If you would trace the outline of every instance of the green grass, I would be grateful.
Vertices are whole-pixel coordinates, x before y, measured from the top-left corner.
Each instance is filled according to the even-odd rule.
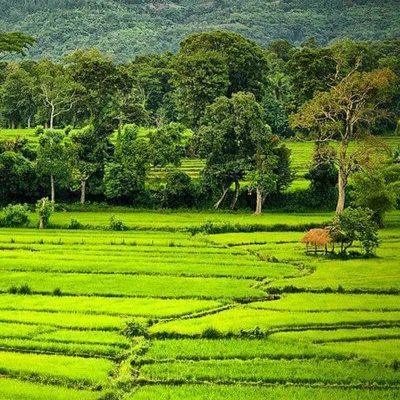
[[[16,322],[60,327],[80,329],[116,330],[122,328],[127,319],[122,317],[107,315],[101,315],[77,313],[59,313],[39,312],[12,310],[0,310],[0,321],[5,322]]]
[[[31,389],[33,399],[54,398],[101,398],[105,392],[75,390],[82,388],[118,390],[127,398],[138,399],[266,399],[398,399],[399,372],[394,369],[399,358],[400,326],[399,295],[378,293],[391,288],[400,289],[400,212],[388,213],[387,228],[379,232],[382,242],[377,258],[340,260],[305,255],[300,239],[304,232],[241,232],[192,236],[186,230],[212,220],[217,225],[231,224],[271,226],[278,224],[298,225],[328,221],[331,213],[301,214],[266,214],[258,218],[251,214],[182,212],[166,214],[118,209],[118,216],[131,227],[138,226],[140,230],[117,232],[99,229],[107,225],[112,212],[55,213],[56,225],[67,226],[73,217],[98,227],[92,230],[36,229],[0,229],[0,353],[4,359],[0,366],[2,374],[17,379],[14,391],[8,378],[3,378],[4,388],[0,386],[0,398],[29,398],[27,387]],[[148,326],[150,337],[129,339],[120,333],[126,322],[133,320]],[[284,288],[294,283],[305,293],[283,293],[278,300],[267,301],[267,289],[273,287]],[[199,338],[209,328],[236,336],[211,339]],[[369,293],[310,293],[328,287],[337,290],[339,285],[346,290]],[[17,291],[25,283],[33,292],[27,295],[7,293],[13,285]],[[60,289],[62,296],[52,295],[55,288]],[[53,386],[38,385],[39,381]],[[253,338],[261,330],[262,335]]]
[[[260,309],[290,311],[313,311],[317,312],[324,311],[353,311],[357,310],[361,311],[381,311],[385,310],[400,311],[400,307],[399,296],[395,296],[385,295],[387,296],[365,294],[363,295],[334,294],[324,294],[303,293],[299,294],[284,294],[278,301],[256,302],[249,304],[249,307]]]
[[[260,289],[253,288],[255,281],[246,279],[234,280],[227,278],[216,278],[157,276],[114,274],[110,275],[100,274],[53,273],[31,272],[16,272],[0,271],[0,290],[7,291],[13,286],[19,287],[24,284],[28,284],[34,292],[52,293],[55,288],[60,288],[65,294],[90,295],[117,295],[168,298],[168,297],[181,298],[189,297],[196,298],[203,298],[263,297],[265,293]]]
[[[294,341],[295,343],[304,342],[320,343],[333,342],[340,342],[337,348],[340,352],[340,346],[347,341],[351,341],[370,340],[388,338],[400,338],[400,330],[398,326],[394,328],[378,328],[370,329],[366,328],[348,329],[320,330],[292,331],[275,333],[269,336],[269,340],[286,341]]]
[[[174,385],[168,386],[169,385],[146,386],[140,388],[129,400],[180,400],[184,399],[197,400],[224,400],[228,399],[247,400],[264,400],[268,399],[283,400],[302,400],[306,399],[321,400],[334,400],[338,399],[345,400],[398,400],[398,390],[371,390],[328,388],[318,388],[300,387],[282,386],[264,387],[232,385],[215,385],[205,384],[203,385],[184,385],[178,386]]]
[[[159,324],[151,327],[150,331],[153,333],[165,332],[169,333],[176,332],[185,335],[198,335],[207,329],[213,328],[222,333],[227,333],[231,332],[238,334],[241,329],[251,330],[258,326],[263,330],[268,331],[276,329],[289,328],[293,329],[317,326],[323,326],[327,327],[331,326],[352,325],[358,326],[363,325],[400,323],[400,312],[378,312],[352,311],[344,312],[340,311],[320,312],[315,313],[305,312],[287,312],[268,310],[257,310],[250,307],[237,307],[213,315],[209,315],[199,318],[180,321],[180,320]]]
[[[400,372],[389,368],[384,368],[380,365],[367,362],[328,360],[259,360],[255,359],[250,361],[235,360],[203,361],[190,362],[186,361],[145,365],[141,369],[141,378],[155,382],[160,381],[164,382],[177,381],[188,383],[195,381],[199,382],[217,380],[224,382],[260,382],[269,383],[276,382],[285,383],[289,382],[296,383],[326,383],[349,384],[356,381],[361,383],[396,384],[400,377]]]
[[[37,383],[21,381],[4,377],[0,377],[0,398],[3,400],[79,400],[95,400],[100,398],[101,394],[97,392],[82,390],[71,389],[67,388],[41,384]]]
[[[380,361],[385,364],[390,364],[395,361],[399,362],[400,358],[400,340],[390,339],[387,340],[359,341],[340,343],[340,353],[355,356],[361,359],[375,359]],[[328,350],[333,350],[339,346],[332,344],[325,344],[321,347]]]
[[[337,349],[328,351],[318,347],[305,343],[286,342],[274,340],[256,339],[239,339],[232,338],[228,339],[181,339],[155,340],[144,356],[144,360],[155,360],[159,361],[166,360],[203,360],[212,359],[217,360],[232,359],[278,358],[285,358],[338,357],[339,353]]]
[[[4,294],[0,296],[0,310],[13,310],[36,311],[87,313],[129,316],[164,317],[168,317],[203,311],[221,306],[222,303],[215,301],[188,299],[183,300],[177,299],[160,299],[138,298],[116,298],[111,301],[107,298],[99,297],[75,297],[61,296],[63,297],[34,295],[28,296],[19,296]]]
[[[126,349],[114,345],[87,344],[83,344],[74,342],[64,343],[39,340],[15,339],[0,339],[0,349],[5,350],[9,349],[11,350],[42,353],[49,353],[71,355],[90,357],[106,357],[111,358],[121,356]]]
[[[101,384],[107,384],[108,378],[113,366],[113,362],[103,359],[97,359],[65,356],[36,354],[23,354],[1,351],[0,354],[0,369],[3,375],[15,375],[19,376],[30,375],[45,376],[58,380],[67,380],[81,382],[86,385]]]

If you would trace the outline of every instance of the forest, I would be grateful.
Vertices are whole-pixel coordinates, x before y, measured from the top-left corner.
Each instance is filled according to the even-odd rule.
[[[59,60],[68,53],[77,48],[97,47],[103,52],[113,55],[118,62],[131,61],[134,56],[146,53],[163,53],[167,51],[178,52],[180,41],[191,33],[218,30],[225,30],[239,33],[255,41],[265,48],[274,40],[285,39],[298,46],[308,37],[314,36],[319,45],[326,46],[334,39],[347,37],[357,41],[390,39],[398,37],[400,33],[399,23],[400,5],[396,0],[289,0],[274,1],[268,0],[233,1],[219,0],[194,2],[187,0],[165,0],[161,1],[139,0],[27,0],[12,1],[0,0],[0,26],[3,31],[22,31],[36,38],[38,43],[28,51],[30,58],[47,58]]]
[[[2,126],[13,134],[0,143],[1,195],[3,204],[14,202],[33,202],[44,195],[61,202],[107,202],[113,204],[160,208],[205,207],[253,208],[260,214],[264,204],[271,208],[292,209],[344,209],[346,193],[352,188],[353,201],[375,209],[380,220],[385,211],[396,205],[398,194],[398,149],[386,145],[379,136],[399,134],[400,96],[400,40],[356,42],[346,39],[321,48],[312,37],[297,47],[284,40],[274,41],[267,49],[236,33],[216,31],[190,35],[182,41],[179,52],[138,56],[130,63],[117,63],[96,49],[73,51],[59,62],[26,60],[0,63],[0,106]],[[310,182],[299,191],[288,189],[300,173],[292,164],[291,149],[287,144],[289,138],[316,144],[301,178]],[[370,199],[358,195],[367,184],[383,189]],[[22,36],[20,46],[8,51],[24,52],[32,43]],[[31,140],[17,135],[18,128],[31,128]],[[182,167],[182,163],[197,165],[196,175]],[[386,204],[372,205],[380,195]]]

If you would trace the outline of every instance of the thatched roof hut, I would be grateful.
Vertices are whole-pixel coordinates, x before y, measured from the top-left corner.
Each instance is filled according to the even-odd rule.
[[[311,246],[313,247],[315,252],[317,252],[317,249],[320,248],[324,249],[325,253],[327,252],[327,247],[329,243],[333,243],[333,239],[330,235],[329,229],[313,229],[309,230],[301,240],[301,242],[306,244],[307,250],[308,252],[308,247]]]
[[[301,240],[301,242],[307,244],[319,247],[325,247],[327,244],[332,242],[332,238],[331,238],[328,230],[326,229],[310,229]]]

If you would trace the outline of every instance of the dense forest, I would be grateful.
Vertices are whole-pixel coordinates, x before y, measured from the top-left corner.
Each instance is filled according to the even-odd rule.
[[[381,145],[368,138],[399,132],[400,100],[400,39],[357,43],[347,39],[319,48],[314,38],[309,38],[299,48],[283,40],[273,41],[267,49],[236,33],[215,31],[189,35],[181,43],[179,52],[138,56],[130,63],[117,63],[96,49],[75,50],[58,63],[47,59],[0,63],[0,120],[3,127],[8,129],[37,127],[35,144],[18,137],[0,142],[0,197],[3,202],[32,201],[43,195],[67,201],[102,201],[148,207],[229,206],[232,210],[242,206],[255,207],[258,214],[268,197],[268,204],[295,208],[332,207],[336,201],[338,211],[343,210],[349,178],[356,173],[374,171],[358,180],[361,190],[366,185],[383,190],[374,193],[388,199],[386,205],[393,206],[399,187],[398,154],[386,154],[384,163],[376,159]],[[317,142],[307,179],[312,183],[306,192],[285,192],[295,178],[289,150],[281,141],[295,135],[303,140]],[[21,34],[1,34],[0,39],[0,54],[22,53],[33,41]],[[199,178],[193,179],[179,168],[183,159],[203,160]],[[349,143],[358,139],[365,140],[353,154],[348,151]],[[398,164],[387,172],[387,162]],[[161,179],[153,179],[156,171]],[[337,146],[326,145],[335,142]]]
[[[324,46],[336,38],[347,37],[358,41],[388,39],[399,36],[400,3],[396,0],[283,0],[279,1],[263,0],[220,0],[195,2],[187,0],[165,0],[161,1],[141,0],[22,0],[16,1],[0,0],[0,30],[7,31],[20,30],[37,38],[37,44],[28,52],[31,58],[42,58],[59,59],[67,53],[78,48],[98,47],[102,52],[111,53],[117,61],[129,61],[136,55],[147,53],[162,53],[166,51],[177,51],[181,40],[190,33],[203,31],[224,30],[236,32],[256,41],[259,45],[266,46],[276,39],[286,39],[298,47],[307,37],[314,36],[318,44]]]

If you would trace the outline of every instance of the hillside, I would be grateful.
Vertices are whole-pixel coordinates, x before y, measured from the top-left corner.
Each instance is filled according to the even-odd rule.
[[[114,55],[116,60],[126,61],[138,54],[153,52],[175,51],[178,47],[181,39],[192,32],[216,30],[228,30],[240,33],[265,46],[275,39],[284,38],[298,45],[309,36],[315,36],[320,45],[325,45],[336,37],[349,37],[356,40],[373,40],[400,36],[400,3],[396,0],[283,0],[279,1],[263,0],[212,0],[195,2],[187,0],[152,1],[146,0],[20,0],[16,1],[0,0],[0,30],[7,31],[21,30],[37,38],[37,42],[28,55],[32,58],[46,57],[57,59],[72,50],[84,47],[97,47]]]

